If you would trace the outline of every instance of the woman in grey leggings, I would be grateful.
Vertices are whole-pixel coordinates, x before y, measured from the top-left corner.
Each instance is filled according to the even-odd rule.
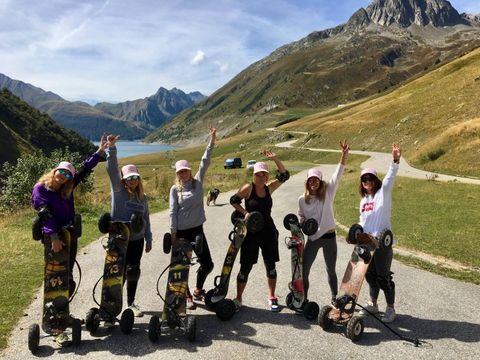
[[[299,208],[298,213],[300,217],[300,223],[312,218],[317,221],[319,225],[316,233],[308,237],[304,251],[303,268],[303,273],[305,298],[308,298],[309,280],[309,273],[315,259],[320,248],[322,248],[328,276],[328,281],[330,289],[332,301],[335,299],[338,289],[338,283],[335,269],[337,254],[337,248],[335,228],[335,222],[333,210],[333,204],[337,188],[344,170],[349,150],[346,140],[340,142],[342,155],[339,164],[328,182],[324,181],[322,172],[316,168],[311,169],[308,171],[304,194],[299,199]]]

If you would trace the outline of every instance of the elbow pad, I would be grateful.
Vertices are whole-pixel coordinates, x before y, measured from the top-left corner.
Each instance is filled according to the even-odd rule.
[[[241,204],[242,200],[239,196],[235,194],[236,195],[231,196],[230,200],[230,204],[233,205],[237,204]]]
[[[283,173],[278,172],[276,176],[276,179],[280,181],[282,183],[286,182],[289,179],[290,175],[289,171],[287,170]]]
[[[37,212],[39,218],[42,222],[47,220],[53,217],[48,207],[49,206],[44,206],[38,210],[38,214]]]

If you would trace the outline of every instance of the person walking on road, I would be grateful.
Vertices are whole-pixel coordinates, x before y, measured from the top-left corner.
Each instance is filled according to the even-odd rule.
[[[136,292],[141,271],[140,266],[142,256],[144,248],[146,253],[150,252],[152,248],[152,237],[147,195],[145,195],[142,180],[139,171],[135,165],[129,164],[122,167],[119,173],[116,142],[120,136],[110,135],[107,138],[108,142],[107,157],[107,171],[110,179],[111,195],[111,213],[112,221],[132,221],[132,231],[127,248],[125,270],[125,277],[127,284],[127,305],[133,312],[136,317],[142,317],[143,313],[135,302]]]
[[[199,168],[194,177],[192,176],[191,167],[187,160],[180,160],[175,163],[176,179],[176,184],[171,187],[169,199],[169,211],[172,242],[175,242],[179,238],[184,238],[191,242],[195,242],[195,237],[200,234],[203,238],[202,254],[197,254],[200,264],[197,274],[196,286],[193,292],[193,298],[189,290],[187,290],[187,308],[191,309],[195,309],[196,305],[193,300],[204,300],[205,293],[203,286],[208,275],[212,271],[214,266],[206,237],[203,230],[203,224],[206,220],[204,205],[204,193],[203,186],[205,175],[209,166],[216,139],[216,129],[210,126],[209,132],[210,140],[200,162]]]
[[[299,206],[298,213],[301,225],[308,219],[315,219],[318,224],[318,230],[312,235],[308,236],[304,251],[303,266],[303,275],[305,299],[308,299],[309,281],[309,274],[314,261],[320,248],[323,248],[323,255],[326,267],[332,302],[336,299],[338,288],[338,283],[336,271],[337,247],[333,206],[334,198],[344,170],[348,154],[350,149],[346,140],[340,143],[342,154],[338,165],[328,182],[324,181],[322,172],[318,168],[313,168],[308,171],[305,185],[304,194],[299,197]]]
[[[392,192],[395,179],[399,166],[401,155],[401,147],[397,144],[392,144],[392,154],[393,160],[383,181],[378,178],[376,170],[372,168],[367,168],[361,171],[359,190],[361,196],[360,207],[360,219],[359,223],[363,228],[364,232],[373,236],[377,236],[382,231],[391,229],[391,222]],[[395,320],[396,314],[394,306],[395,300],[395,283],[394,285],[391,269],[393,254],[392,246],[377,248],[367,270],[366,279],[369,285],[369,290],[370,300],[365,307],[367,311],[374,314],[379,312],[377,300],[379,295],[380,289],[384,292],[387,305],[382,321],[389,324]],[[367,312],[362,310],[360,313],[365,315]]]
[[[269,182],[269,170],[266,162],[258,162],[254,165],[253,174],[253,182],[242,186],[235,195],[231,197],[230,202],[235,209],[243,214],[246,220],[250,212],[257,211],[263,215],[265,222],[264,228],[260,232],[253,234],[247,232],[241,247],[240,263],[241,267],[237,277],[237,294],[234,300],[237,312],[242,304],[242,296],[247,283],[249,274],[253,266],[257,262],[259,250],[261,248],[267,275],[268,291],[268,306],[271,311],[275,312],[279,311],[278,299],[275,295],[276,282],[277,278],[276,264],[279,260],[278,239],[278,231],[271,216],[271,211],[273,203],[271,194],[283,184],[289,177],[289,173],[281,162],[273,152],[266,150],[263,153],[267,158],[274,161],[278,169],[278,173],[275,180]],[[245,199],[245,208],[241,206],[242,199]]]

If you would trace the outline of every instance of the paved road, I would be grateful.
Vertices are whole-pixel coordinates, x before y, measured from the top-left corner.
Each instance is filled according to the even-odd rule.
[[[437,173],[424,171],[413,167],[409,165],[405,158],[402,157],[398,175],[401,176],[420,179],[427,179],[441,181],[452,181],[470,184],[480,185],[480,179],[457,176],[453,176]],[[388,167],[392,160],[391,154],[371,151],[351,150],[350,154],[366,155],[371,157],[365,161],[361,165],[362,168],[366,168],[370,167],[375,169],[380,172],[386,173]],[[340,150],[319,148],[307,148],[301,147],[304,149],[321,152],[340,152]],[[278,147],[283,147],[290,148],[298,140],[291,140],[275,145]]]
[[[151,314],[159,314],[162,307],[161,299],[156,295],[155,286],[158,274],[168,263],[168,256],[162,253],[159,239],[168,226],[168,215],[164,212],[152,215],[153,230],[155,237],[154,249],[143,257],[142,276],[138,291],[138,304],[147,311],[145,317],[137,319],[132,335],[123,335],[117,327],[112,332],[101,328],[94,337],[84,330],[82,344],[76,348],[58,349],[50,339],[43,339],[37,357],[30,355],[26,343],[28,325],[40,321],[41,295],[25,310],[25,314],[11,337],[3,358],[20,359],[47,357],[66,359],[98,359],[144,357],[148,359],[193,357],[197,359],[217,359],[221,358],[240,359],[343,359],[358,358],[381,359],[441,359],[480,358],[480,315],[476,301],[480,296],[480,287],[446,278],[394,262],[393,267],[396,282],[398,318],[394,328],[404,335],[429,341],[430,347],[416,348],[400,340],[372,319],[367,319],[364,337],[356,345],[345,337],[340,329],[326,333],[318,326],[284,308],[277,315],[266,310],[266,289],[264,269],[261,264],[254,267],[244,297],[244,307],[231,321],[222,322],[201,306],[196,311],[199,331],[197,343],[190,343],[184,338],[162,337],[158,344],[150,344],[146,332]],[[274,208],[273,215],[280,232],[280,250],[281,260],[278,266],[278,294],[282,303],[288,292],[287,285],[290,275],[289,252],[281,241],[288,235],[282,224],[283,215],[296,211],[297,196],[301,191],[306,173],[302,172],[292,178],[274,194]],[[218,273],[228,245],[227,235],[231,227],[229,219],[232,208],[227,202],[232,193],[220,194],[216,207],[207,208],[206,232],[215,264],[215,270],[207,280],[207,289],[212,287],[213,275]],[[84,275],[80,290],[72,305],[72,313],[81,318],[93,304],[91,293],[94,283],[100,275],[103,264],[103,250],[97,240],[80,252],[78,259],[82,266]],[[329,299],[323,260],[320,255],[312,270],[310,299],[319,302],[322,307]],[[339,240],[337,272],[341,280],[352,247]],[[331,174],[333,166],[321,166],[323,173]],[[159,283],[162,291],[165,287],[165,278]],[[366,285],[360,299],[366,300]],[[236,276],[238,264],[233,271]],[[234,296],[232,288],[229,295]]]

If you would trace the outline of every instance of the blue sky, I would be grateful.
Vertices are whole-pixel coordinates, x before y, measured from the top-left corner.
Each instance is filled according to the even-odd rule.
[[[326,29],[347,21],[351,14],[360,8],[368,6],[370,0],[190,0],[45,0],[0,0],[0,73],[56,93],[68,100],[104,101],[117,102],[142,98],[154,94],[160,86],[170,89],[176,87],[186,92],[200,91],[208,96],[252,63],[266,56],[280,46],[298,40],[313,31]],[[480,0],[451,0],[451,4],[460,12],[480,13]]]

